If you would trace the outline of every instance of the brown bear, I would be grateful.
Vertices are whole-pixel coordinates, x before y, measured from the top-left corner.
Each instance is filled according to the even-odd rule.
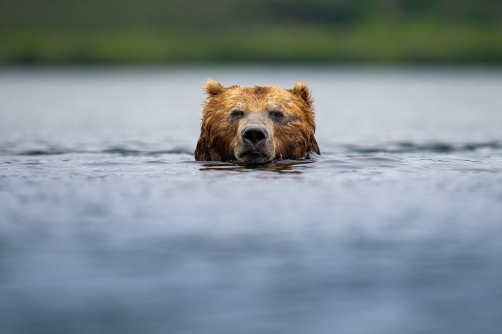
[[[307,158],[311,152],[321,154],[314,135],[315,131],[315,119],[313,109],[313,100],[307,86],[298,81],[292,89],[285,89],[274,86],[258,86],[250,87],[230,86],[225,88],[220,84],[210,79],[205,84],[204,90],[208,95],[202,114],[201,132],[194,155],[197,161],[234,161],[244,163],[262,163],[287,159],[296,159]]]

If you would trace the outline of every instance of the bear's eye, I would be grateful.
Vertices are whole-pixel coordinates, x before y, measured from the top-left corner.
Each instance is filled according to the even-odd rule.
[[[283,119],[285,115],[284,116],[284,112],[277,110],[275,110],[270,113],[270,114],[273,118],[278,119]]]
[[[240,118],[244,116],[244,112],[240,110],[234,110],[229,114],[233,117],[236,118]]]

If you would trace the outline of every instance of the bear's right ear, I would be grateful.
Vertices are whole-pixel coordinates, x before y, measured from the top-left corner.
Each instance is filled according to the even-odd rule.
[[[224,88],[221,84],[217,82],[212,80],[213,79],[208,79],[205,84],[204,88],[204,92],[210,96],[208,97],[212,97],[217,95],[223,91],[225,89]]]

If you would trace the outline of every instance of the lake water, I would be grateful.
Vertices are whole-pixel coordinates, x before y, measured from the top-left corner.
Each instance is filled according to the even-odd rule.
[[[461,69],[443,68],[380,69],[356,68],[197,67],[128,69],[112,68],[0,69],[0,333],[414,333],[499,333],[502,326],[502,70],[498,68]],[[228,164],[194,162],[193,153],[199,132],[203,82],[209,77],[226,85],[277,85],[291,88],[298,79],[309,84],[315,99],[318,140],[322,155],[313,161],[283,162],[253,167]]]

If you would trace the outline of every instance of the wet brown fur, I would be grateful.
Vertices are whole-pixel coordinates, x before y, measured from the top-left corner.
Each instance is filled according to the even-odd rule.
[[[285,111],[285,121],[272,124],[275,149],[275,160],[304,158],[310,152],[321,154],[314,135],[315,131],[315,119],[313,109],[313,100],[306,85],[302,83],[296,83],[293,89],[285,89],[274,86],[262,86],[244,87],[234,86],[224,87],[215,81],[207,80],[204,90],[208,96],[205,102],[202,114],[201,132],[195,152],[195,160],[200,161],[232,161],[236,160],[234,153],[238,123],[230,119],[230,113],[236,109],[252,113],[257,112],[272,111],[278,109]]]

